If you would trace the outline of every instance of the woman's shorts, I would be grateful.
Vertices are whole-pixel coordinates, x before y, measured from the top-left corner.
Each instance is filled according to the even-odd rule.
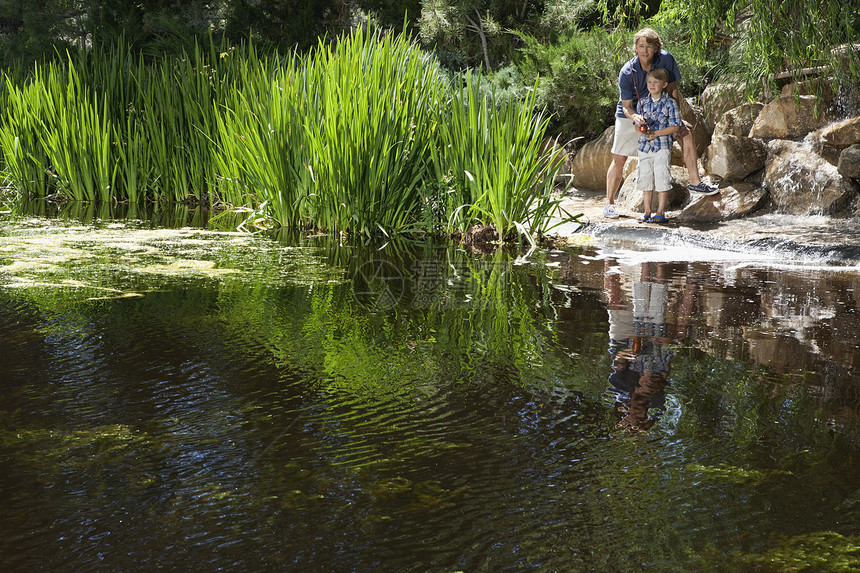
[[[636,130],[632,120],[626,118],[619,118],[615,117],[615,127],[611,152],[616,155],[629,156],[638,156],[638,138],[641,134]]]

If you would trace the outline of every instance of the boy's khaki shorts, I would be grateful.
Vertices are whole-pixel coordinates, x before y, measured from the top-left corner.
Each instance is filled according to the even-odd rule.
[[[672,188],[670,167],[671,149],[662,149],[655,152],[639,152],[639,159],[637,171],[636,189],[640,191],[646,191],[651,190],[659,192],[666,192]]]

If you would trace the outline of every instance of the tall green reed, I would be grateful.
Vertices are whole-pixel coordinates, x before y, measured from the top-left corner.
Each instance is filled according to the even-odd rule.
[[[106,112],[107,103],[82,83],[77,69],[70,58],[65,69],[57,65],[51,65],[46,80],[40,84],[45,108],[40,134],[42,145],[51,163],[51,174],[56,188],[74,200],[107,201],[114,197],[113,190],[117,167],[116,158],[112,152],[111,139],[113,135],[113,126]]]
[[[219,121],[220,150],[218,159],[225,187],[232,189],[230,196],[254,193],[260,202],[266,202],[273,217],[283,226],[312,226],[370,236],[415,229],[422,204],[420,186],[429,173],[430,148],[434,145],[435,110],[443,84],[436,64],[402,36],[361,31],[339,38],[334,47],[321,42],[312,56],[304,60],[294,56],[272,74],[257,74],[246,83],[244,92],[233,95]]]
[[[503,237],[545,229],[555,203],[550,196],[557,166],[555,153],[542,150],[547,119],[531,113],[535,100],[498,102],[471,83],[452,91],[434,59],[419,50],[407,37],[359,30],[328,44],[321,42],[309,57],[258,56],[252,46],[231,46],[213,40],[178,57],[164,57],[147,63],[121,44],[70,55],[67,63],[41,66],[25,81],[7,75],[5,97],[8,116],[0,122],[0,136],[7,172],[17,188],[41,197],[55,189],[68,198],[102,201],[218,202],[265,211],[283,227],[314,228],[372,236],[446,228],[462,230],[475,223],[495,225]]]
[[[133,54],[121,37],[116,43],[110,46],[96,46],[90,51],[81,51],[76,55],[80,60],[79,67],[88,71],[91,88],[95,93],[101,94],[105,102],[105,114],[113,123],[112,150],[117,162],[117,176],[115,180],[113,200],[136,203],[147,197],[147,190],[152,188],[155,178],[147,131],[140,108],[143,100],[140,79],[146,77],[149,70],[142,56]]]
[[[163,61],[138,81],[137,93],[147,140],[150,147],[150,157],[157,178],[152,184],[155,196],[160,199],[179,202],[188,200],[209,201],[218,175],[213,157],[217,132],[217,98],[225,86],[217,68],[217,61],[197,46],[194,52],[177,59]]]
[[[421,182],[429,175],[430,149],[435,145],[436,113],[443,85],[438,66],[403,35],[377,34],[361,30],[339,40],[333,48],[321,43],[309,65],[318,81],[319,91],[314,98],[319,104],[311,107],[305,122],[305,132],[314,160],[316,219],[322,227],[350,231],[365,235],[376,235],[413,229],[422,203],[420,193]]]
[[[312,69],[307,68],[297,55],[282,64],[274,64],[266,59],[244,69],[249,71],[242,91],[234,90],[228,97],[222,113],[218,117],[219,149],[216,156],[221,178],[219,188],[225,201],[237,205],[251,203],[266,204],[268,213],[283,227],[312,226],[315,213],[310,197],[314,194],[313,160],[304,127],[305,118],[312,114],[310,107],[315,103],[312,94],[316,83]]]
[[[0,126],[0,145],[3,151],[5,175],[15,188],[28,195],[45,198],[49,192],[48,174],[50,167],[50,162],[40,140],[45,107],[41,85],[44,72],[36,67],[32,81],[19,84],[7,75],[5,83],[5,119]]]
[[[463,231],[474,224],[491,224],[495,226],[501,239],[506,239],[518,233],[528,236],[533,232],[542,233],[549,229],[559,201],[551,197],[560,165],[558,148],[544,145],[548,120],[541,112],[534,113],[534,91],[523,101],[507,99],[496,100],[491,93],[484,92],[469,76],[464,86],[456,90],[444,119],[440,124],[440,144],[433,148],[433,162],[436,178],[437,201],[445,207],[448,231]]]

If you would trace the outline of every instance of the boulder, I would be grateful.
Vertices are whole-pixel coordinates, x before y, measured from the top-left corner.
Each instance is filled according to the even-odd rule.
[[[855,144],[841,151],[837,167],[838,173],[843,177],[856,179],[860,180],[860,144]]]
[[[766,146],[761,140],[731,135],[720,135],[714,137],[706,155],[703,159],[706,172],[717,176],[727,183],[741,181],[749,175],[765,167],[768,154]]]
[[[679,222],[688,223],[711,223],[746,217],[766,205],[768,195],[766,190],[758,185],[750,183],[738,183],[721,189],[719,194],[708,196],[704,196],[685,207],[678,217]]]
[[[701,96],[701,101],[704,119],[711,132],[713,132],[718,121],[725,112],[742,104],[746,100],[745,85],[738,83],[723,83],[719,84],[713,84],[706,87]]]
[[[784,97],[789,98],[801,95],[814,95],[821,96],[826,105],[830,105],[835,97],[835,93],[833,89],[833,80],[829,78],[810,76],[785,85],[781,88],[780,97]]]
[[[719,120],[715,126],[713,136],[724,135],[731,135],[741,137],[748,137],[751,129],[755,120],[764,106],[761,102],[748,102],[726,112]]]
[[[858,57],[860,57],[860,43],[855,43],[851,44],[847,43],[835,47],[831,49],[831,56],[835,57],[846,70],[851,66],[852,62],[856,62]]]
[[[856,185],[849,179],[842,176],[835,167],[813,151],[809,145],[781,140],[775,140],[768,143],[768,157],[764,180],[777,211],[789,215],[837,214],[846,209],[856,197],[857,192]]]
[[[625,163],[623,170],[623,177],[625,180],[632,175],[631,174],[635,176],[636,171],[638,167],[638,157],[628,157]]]
[[[682,120],[690,124],[694,142],[697,152],[697,156],[701,156],[705,151],[710,143],[712,128],[707,123],[701,109],[690,104],[687,100],[682,98],[680,102],[680,109]],[[676,143],[673,150],[673,156],[677,154],[677,158],[681,161],[676,163],[673,161],[676,165],[683,165],[681,154],[680,146]]]
[[[802,95],[797,97],[780,97],[764,105],[753,124],[749,136],[765,139],[801,139],[810,133],[822,127],[826,121],[824,107],[817,96],[807,95]]]
[[[860,116],[859,116],[827,126],[820,131],[820,140],[825,145],[839,149],[844,149],[856,144],[860,143]]]
[[[673,181],[672,189],[668,191],[669,195],[667,203],[667,209],[679,209],[688,201],[690,194],[687,188],[689,181],[688,173],[686,168],[674,165],[670,167]],[[616,203],[625,209],[635,212],[644,212],[643,195],[641,191],[636,190],[636,175],[635,170],[627,176],[616,197]],[[657,193],[653,193],[652,212],[656,211],[658,199]]]
[[[570,174],[570,168],[572,156],[567,147],[559,142],[560,136],[547,137],[541,145],[541,153],[547,155],[552,155],[553,159],[549,167],[555,170],[555,185],[563,189],[567,189],[572,183],[572,177]]]
[[[593,189],[606,189],[606,174],[612,158],[611,150],[614,133],[614,125],[605,130],[598,138],[583,145],[569,163],[569,171],[574,176],[573,185],[578,188]]]

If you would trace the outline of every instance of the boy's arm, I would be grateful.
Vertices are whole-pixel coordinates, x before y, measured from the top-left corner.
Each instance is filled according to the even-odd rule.
[[[650,140],[656,137],[661,136],[672,135],[680,131],[680,126],[676,125],[673,125],[668,127],[658,130],[648,132],[647,137]]]
[[[649,132],[648,137],[649,140],[659,136],[673,135],[681,130],[682,122],[679,107],[677,103],[670,99],[667,103],[668,111],[668,119],[669,125],[667,127]]]

